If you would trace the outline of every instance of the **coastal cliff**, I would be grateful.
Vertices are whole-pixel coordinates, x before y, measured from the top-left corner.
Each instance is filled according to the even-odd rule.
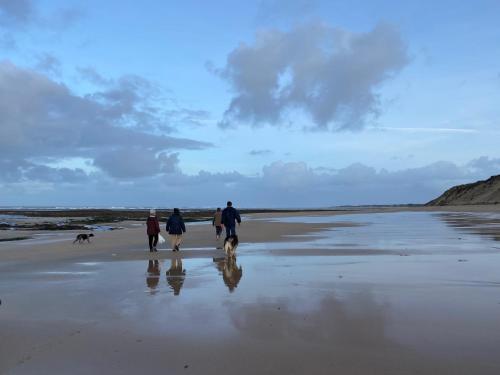
[[[447,190],[440,196],[426,204],[428,206],[462,205],[495,204],[500,203],[500,175],[495,175],[486,180],[483,180],[472,183],[455,186]]]

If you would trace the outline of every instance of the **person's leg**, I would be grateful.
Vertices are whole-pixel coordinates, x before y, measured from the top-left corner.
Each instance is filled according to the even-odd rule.
[[[225,226],[226,232],[226,239],[230,237],[229,236],[231,235],[231,227],[228,225]]]
[[[158,234],[155,234],[154,236],[153,247],[154,251],[157,251],[157,249],[156,249],[159,238]]]
[[[230,227],[230,235],[235,236],[236,234],[235,225],[234,225]]]
[[[148,235],[149,245],[150,252],[154,251],[153,250],[153,237],[155,236],[151,235]]]
[[[176,248],[178,252],[179,250],[179,248],[181,244],[182,240],[182,235],[177,235],[176,238],[177,236],[176,241]]]
[[[171,236],[170,234],[170,238],[171,246],[172,250],[175,251],[176,249],[176,235],[172,234]]]

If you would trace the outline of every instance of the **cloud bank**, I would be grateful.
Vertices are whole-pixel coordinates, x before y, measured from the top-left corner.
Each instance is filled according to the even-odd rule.
[[[63,159],[78,158],[88,160],[91,166],[113,177],[121,178],[149,176],[174,171],[178,162],[177,150],[187,149],[194,150],[206,148],[210,144],[190,139],[174,137],[164,134],[169,128],[168,119],[161,107],[161,97],[153,84],[137,76],[126,76],[112,82],[105,89],[83,96],[76,95],[68,87],[32,70],[21,68],[5,60],[0,65],[0,156],[3,164],[2,175],[28,179],[43,179],[44,171],[47,180],[52,180],[55,172],[71,173],[65,169],[54,169],[49,166]],[[82,171],[75,171],[76,176],[82,176]]]
[[[230,84],[234,94],[219,126],[230,127],[239,124],[257,125],[262,124],[279,125],[288,120],[287,114],[298,110],[309,116],[316,129],[330,130],[361,129],[368,119],[377,116],[380,110],[380,100],[376,90],[382,83],[396,74],[409,62],[407,48],[397,30],[386,24],[380,24],[367,33],[356,33],[317,22],[296,27],[286,32],[275,30],[263,31],[257,34],[253,44],[242,43],[229,54],[224,68],[214,71]]]
[[[500,169],[500,159],[481,157],[462,165],[443,161],[420,167],[393,171],[381,170],[359,163],[353,164],[341,169],[323,168],[312,168],[304,162],[290,162],[276,161],[263,166],[261,173],[256,176],[246,176],[236,172],[211,173],[204,171],[188,176],[176,167],[176,155],[160,160],[158,168],[164,168],[163,173],[150,177],[141,177],[140,170],[133,178],[127,170],[127,178],[121,175],[119,169],[114,172],[120,179],[116,180],[107,174],[95,173],[88,175],[79,169],[71,170],[62,168],[55,173],[42,167],[26,165],[24,175],[16,174],[16,168],[0,180],[0,206],[7,204],[78,205],[180,207],[218,207],[230,198],[240,207],[268,207],[273,208],[296,207],[326,207],[340,205],[423,203],[435,198],[451,186],[483,179],[498,173]],[[5,162],[1,165],[2,171],[9,169]]]

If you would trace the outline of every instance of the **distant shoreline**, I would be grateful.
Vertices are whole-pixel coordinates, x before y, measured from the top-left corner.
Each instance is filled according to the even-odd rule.
[[[4,206],[0,208],[0,215],[21,215],[29,217],[60,217],[62,213],[70,213],[72,217],[85,217],[97,215],[122,215],[134,217],[149,214],[149,208],[138,207],[122,208],[109,207],[107,208],[82,207],[22,207],[14,206],[12,207]],[[259,213],[300,212],[335,211],[343,211],[360,210],[374,208],[395,208],[418,207],[425,207],[425,204],[396,204],[392,205],[351,205],[324,207],[296,207],[274,208],[237,208],[243,214]],[[185,216],[189,216],[209,213],[213,213],[217,207],[209,208],[185,208],[179,207]],[[157,214],[170,214],[174,208],[166,208],[156,207]]]
[[[5,215],[31,217],[50,217],[93,218],[112,219],[113,221],[134,220],[139,220],[146,219],[149,215],[149,209],[88,209],[66,208],[49,209],[49,208],[13,208],[9,209],[0,209],[0,215]],[[345,209],[324,208],[320,209],[239,209],[241,214],[265,213],[294,212],[341,211],[345,211]],[[184,218],[190,219],[211,218],[215,208],[213,209],[181,209]],[[156,213],[160,217],[168,216],[172,213],[172,209],[156,209]]]
[[[70,226],[89,226],[110,223],[108,224],[130,221],[145,221],[149,215],[149,209],[139,208],[116,209],[64,208],[0,208],[0,219],[4,227],[0,229],[10,229],[8,223],[9,219],[34,219],[38,224],[45,223],[44,219],[52,221],[60,219],[57,223],[59,227],[52,223],[50,230],[71,229]],[[370,212],[419,211],[492,212],[500,212],[500,205],[492,205],[428,206],[417,204],[408,204],[406,205],[380,205],[346,206],[319,208],[285,208],[281,209],[273,208],[266,209],[262,208],[250,208],[238,209],[242,215],[253,214],[288,214],[292,213],[309,214],[317,213],[321,215],[330,213],[339,214],[352,214]],[[181,208],[181,212],[186,222],[199,222],[212,220],[214,208],[210,209],[185,209]],[[172,209],[157,209],[156,213],[160,220],[164,220],[172,213]],[[30,229],[40,229],[34,227]]]
[[[96,223],[145,220],[149,215],[149,208],[84,208],[44,207],[36,208],[0,207],[0,215],[19,216],[30,218],[70,218],[86,224]],[[344,213],[353,213],[369,211],[377,211],[381,212],[405,210],[426,211],[500,211],[500,206],[494,204],[429,206],[422,204],[396,204],[392,205],[354,205],[317,208],[239,208],[240,214],[259,214],[290,213],[294,212],[301,213],[327,212]],[[211,220],[215,208],[180,208],[182,215],[186,221],[198,221]],[[172,208],[156,208],[157,216],[161,218],[168,217],[172,212]]]
[[[149,209],[65,209],[61,208],[57,209],[19,209],[0,209],[0,230],[57,230],[90,229],[93,225],[118,223],[129,221],[145,221],[149,215]],[[214,209],[195,209],[181,210],[185,222],[202,222],[212,220]],[[331,212],[335,210],[296,210],[252,209],[241,209],[240,214],[263,214],[299,212]],[[172,210],[158,209],[156,211],[158,217],[162,220],[166,219],[172,212]],[[14,220],[33,221],[33,222],[19,224],[10,221]]]

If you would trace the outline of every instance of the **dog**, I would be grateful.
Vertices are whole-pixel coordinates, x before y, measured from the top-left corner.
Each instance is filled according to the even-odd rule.
[[[223,248],[227,256],[232,257],[234,257],[238,246],[239,241],[237,235],[231,235],[224,240],[224,243]]]
[[[90,233],[91,234],[78,234],[73,242],[74,243],[78,242],[79,243],[83,243],[86,239],[90,244],[90,237],[94,237],[94,234]]]

